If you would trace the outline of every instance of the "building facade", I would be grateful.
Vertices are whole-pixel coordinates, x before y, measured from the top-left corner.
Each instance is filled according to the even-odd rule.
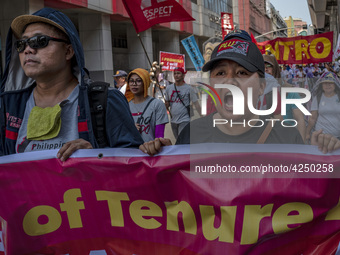
[[[272,27],[270,18],[267,12],[267,0],[238,0],[238,18],[239,28],[247,31],[252,33],[255,38],[260,35],[272,30],[271,27]],[[267,34],[267,35],[260,37],[259,41],[264,41],[272,39],[272,34]]]
[[[30,14],[44,7],[52,7],[65,13],[73,22],[78,30],[84,49],[86,67],[90,70],[92,80],[103,80],[113,84],[113,73],[117,70],[122,69],[128,71],[138,67],[150,69],[149,62],[121,0],[1,0],[0,24],[2,68],[4,66],[6,37],[12,20],[19,15]],[[159,51],[186,54],[185,48],[181,45],[181,40],[193,34],[201,50],[204,42],[211,37],[221,36],[220,12],[233,12],[233,0],[180,0],[179,2],[196,21],[190,22],[180,22],[162,23],[140,33],[140,37],[142,40],[149,58],[151,62],[159,60]],[[187,54],[186,59],[186,68],[194,71],[194,66]]]
[[[340,21],[339,12],[340,0],[306,0],[308,4],[310,14],[313,26],[314,32],[316,34],[326,32],[333,31],[333,45],[336,45],[340,31]]]
[[[280,14],[270,2],[269,4],[269,16],[271,20],[272,24],[273,38],[282,37],[287,37],[288,30],[286,22],[284,20]]]
[[[292,37],[300,35],[306,36],[311,34],[308,34],[308,27],[306,22],[299,18],[294,18],[290,16],[284,19],[286,23],[289,28],[288,35],[288,37]]]

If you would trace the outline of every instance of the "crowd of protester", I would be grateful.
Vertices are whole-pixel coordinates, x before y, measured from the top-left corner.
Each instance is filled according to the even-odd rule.
[[[312,116],[304,116],[304,123],[301,119],[301,113],[300,115],[298,123],[303,122],[302,128],[306,131],[301,131],[301,135],[305,132],[304,139],[307,143],[310,139],[312,131],[317,130],[315,131],[321,130],[325,133],[333,135],[339,139],[340,137],[340,81],[338,76],[340,71],[339,62],[337,61],[331,63],[323,63],[299,65],[281,65],[281,79],[279,80],[281,86],[300,87],[309,90],[312,96],[310,101],[304,105],[311,112]],[[300,97],[297,93],[296,97]],[[293,106],[296,110],[296,106]]]
[[[135,69],[129,72],[118,70],[114,75],[115,87],[108,88],[105,98],[105,116],[94,123],[91,116],[96,116],[93,111],[103,111],[103,105],[92,102],[88,95],[88,89],[91,81],[85,72],[84,54],[77,31],[71,20],[63,13],[50,8],[44,8],[31,15],[22,15],[12,21],[5,50],[8,52],[6,67],[1,85],[0,104],[0,156],[56,149],[58,158],[65,162],[76,150],[99,148],[98,134],[104,134],[107,148],[133,148],[138,149],[152,156],[160,152],[163,146],[172,145],[172,141],[165,136],[165,125],[170,125],[176,140],[176,145],[211,143],[276,144],[309,144],[317,146],[324,154],[340,149],[340,84],[338,76],[339,65],[328,63],[299,66],[283,65],[281,70],[274,56],[263,56],[247,32],[242,30],[231,31],[214,49],[212,43],[206,46],[209,52],[202,70],[208,77],[210,86],[231,84],[240,89],[246,99],[250,98],[258,110],[267,110],[272,108],[273,102],[272,97],[280,95],[280,89],[284,87],[297,87],[307,89],[312,93],[312,100],[304,106],[311,110],[312,116],[305,116],[295,105],[286,105],[286,115],[282,116],[279,103],[269,116],[261,116],[247,106],[248,100],[244,100],[244,113],[240,115],[234,114],[234,97],[228,88],[216,86],[216,92],[222,100],[210,114],[201,117],[201,107],[197,90],[185,80],[186,71],[182,68],[176,68],[173,73],[174,83],[167,82],[162,75],[156,75],[157,82],[151,82],[151,75],[145,67]],[[272,122],[267,119],[295,120],[298,125],[287,127],[280,125],[280,121]],[[151,95],[149,87],[152,83],[160,89]],[[299,93],[288,93],[287,98],[300,99]],[[217,120],[230,120],[224,125],[213,125]],[[256,120],[252,125],[233,125],[230,123],[243,123]],[[197,110],[193,115],[192,106]],[[103,88],[98,86],[98,91]]]
[[[186,71],[182,68],[176,68],[173,73],[174,83],[168,83],[160,71],[156,76],[157,81],[151,84],[160,87],[158,92],[149,97],[150,73],[144,68],[137,68],[129,73],[119,69],[114,75],[115,87],[109,88],[106,97],[106,117],[100,120],[102,125],[95,125],[89,117],[94,112],[88,99],[87,89],[89,80],[85,70],[84,55],[78,34],[71,20],[62,12],[49,8],[44,8],[31,15],[23,15],[14,19],[10,27],[6,51],[10,52],[1,86],[0,137],[0,155],[51,149],[58,149],[57,157],[64,161],[77,149],[99,148],[97,127],[101,127],[107,141],[107,147],[137,147],[150,154],[149,147],[170,144],[164,137],[166,124],[170,123],[177,144],[194,142],[235,142],[252,143],[258,140],[264,130],[259,129],[250,137],[245,135],[251,128],[239,128],[227,126],[211,128],[210,122],[217,118],[238,119],[231,111],[232,106],[229,91],[225,89],[217,89],[226,106],[218,107],[210,114],[199,120],[195,120],[198,128],[190,130],[191,119],[194,113],[193,106],[195,106],[197,117],[201,117],[201,107],[199,103],[197,90],[185,81]],[[293,105],[287,106],[287,116],[280,116],[280,103],[271,118],[295,119],[298,124],[295,131],[272,127],[263,143],[311,143],[313,131],[318,131],[314,143],[324,143],[321,147],[326,152],[337,148],[340,135],[339,81],[337,75],[339,68],[338,62],[302,65],[278,65],[275,57],[262,55],[245,30],[235,30],[227,35],[222,42],[215,42],[215,50],[210,49],[203,70],[210,78],[210,84],[227,83],[236,84],[247,95],[247,88],[254,88],[253,101],[258,103],[257,107],[261,110],[270,109],[273,88],[277,88],[279,98],[280,88],[286,86],[306,88],[313,92],[312,102],[306,105],[313,115],[308,119]],[[226,42],[231,43],[230,49],[239,44],[246,46],[241,53],[239,47],[231,50],[224,48]],[[246,105],[246,111],[243,118],[260,118],[251,113]],[[289,93],[288,98],[299,98],[298,93]],[[323,133],[329,137],[324,140]],[[212,134],[207,136],[207,130]]]

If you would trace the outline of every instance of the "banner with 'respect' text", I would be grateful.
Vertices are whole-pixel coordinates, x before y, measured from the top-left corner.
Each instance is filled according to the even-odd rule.
[[[191,156],[189,146],[166,146],[160,155],[150,157],[135,149],[106,149],[80,150],[64,163],[55,157],[57,150],[6,156],[0,158],[0,214],[2,225],[1,252],[9,255],[42,254],[98,255],[135,254],[183,254],[187,255],[202,254],[250,254],[254,255],[319,254],[335,254],[340,240],[340,182],[335,173],[340,171],[340,152],[324,155],[313,146],[306,146],[305,152],[295,145],[278,146],[230,145],[237,150],[232,153],[224,153],[225,146],[215,146],[211,153]],[[256,160],[267,166],[266,171],[280,171],[280,165],[293,166],[291,176],[287,178],[267,178],[262,167],[262,177],[228,178],[232,170],[240,172],[246,169],[250,170]],[[202,164],[218,158],[209,168],[201,168]],[[310,164],[299,166],[299,157]],[[206,178],[219,172],[218,178]],[[310,178],[299,174],[308,171]],[[311,178],[316,173],[321,178]],[[277,159],[271,162],[269,157]]]

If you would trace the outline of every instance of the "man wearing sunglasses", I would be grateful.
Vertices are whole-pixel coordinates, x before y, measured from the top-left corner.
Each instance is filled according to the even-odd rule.
[[[78,33],[70,19],[62,13],[50,8],[44,8],[31,15],[23,15],[14,19],[9,30],[6,52],[8,53],[6,67],[1,87],[0,100],[1,104],[0,117],[0,155],[5,155],[22,152],[58,149],[57,157],[64,161],[75,151],[79,149],[88,149],[98,147],[93,130],[87,92],[87,87],[84,68],[84,56]],[[109,89],[107,102],[106,135],[110,147],[138,147],[143,141],[135,127],[126,99],[118,90]]]

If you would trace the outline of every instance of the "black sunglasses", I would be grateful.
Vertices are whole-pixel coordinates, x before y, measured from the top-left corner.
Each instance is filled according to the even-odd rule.
[[[43,48],[47,46],[50,40],[60,42],[69,43],[68,41],[61,39],[52,37],[45,35],[38,35],[30,38],[18,40],[16,41],[15,46],[18,53],[20,53],[24,51],[26,47],[27,43],[31,48],[35,49],[38,49]]]

